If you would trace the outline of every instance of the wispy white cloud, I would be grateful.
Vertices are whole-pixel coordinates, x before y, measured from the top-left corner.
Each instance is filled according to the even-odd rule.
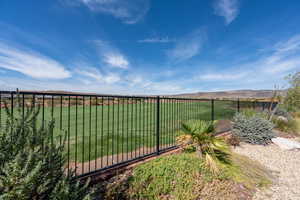
[[[240,79],[245,77],[248,74],[245,72],[241,73],[241,72],[226,73],[214,72],[216,73],[209,73],[202,75],[201,74],[198,78],[201,80],[208,81],[213,81],[217,80],[224,81],[232,81]]]
[[[197,55],[200,51],[203,45],[206,38],[205,30],[201,29],[197,29],[199,30],[194,31],[187,35],[183,38],[178,40],[176,43],[174,48],[169,50],[166,52],[168,57],[172,60],[177,61],[182,61],[187,60]]]
[[[176,82],[170,81],[154,81],[149,79],[149,78],[139,75],[134,75],[136,76],[127,76],[127,78],[126,79],[130,88],[134,88],[138,90],[139,91],[143,91],[143,93],[154,94],[172,94],[179,93],[183,91],[188,91],[188,90],[180,85]]]
[[[1,77],[0,82],[0,90],[13,90],[18,87],[21,90],[58,90],[63,91],[86,92],[92,92],[110,94],[144,95],[163,95],[187,92],[191,92],[191,90],[181,85],[177,82],[173,81],[158,81],[152,80],[147,77],[141,76],[135,73],[135,76],[127,77],[121,77],[117,74],[112,75],[103,73],[103,78],[107,79],[102,81],[101,77],[96,77],[91,74],[96,71],[90,70],[85,70],[89,73],[85,73],[84,71],[78,71],[74,72],[74,79],[60,80],[54,81],[38,79],[30,79],[14,77]],[[120,79],[121,80],[115,81],[111,80]],[[133,78],[138,77],[140,78]]]
[[[101,83],[112,84],[118,83],[121,79],[119,75],[118,74],[109,72],[110,73],[105,73],[105,74],[100,72],[97,68],[86,67],[83,69],[77,69],[76,71],[80,76],[84,76],[90,78],[97,81]],[[88,82],[88,80],[84,79],[80,79],[83,80],[86,84],[91,82]]]
[[[271,54],[270,54],[266,56],[261,60],[261,64],[264,72],[272,74],[279,73],[287,72],[292,70],[295,69],[300,69],[300,57],[299,59],[300,51],[300,35],[296,35],[284,41],[280,41],[273,46],[270,50]]]
[[[105,63],[112,67],[123,69],[128,69],[130,64],[130,63],[126,57],[117,49],[115,48],[107,42],[100,40],[94,40],[93,42],[96,46],[104,63]]]
[[[0,42],[0,68],[1,68],[18,72],[34,78],[62,79],[71,77],[71,73],[61,64],[55,60],[28,49],[23,49],[15,47],[12,47],[12,45],[8,45]]]
[[[221,16],[225,18],[225,22],[227,25],[231,23],[237,16],[239,12],[239,5],[238,0],[216,0],[214,4],[214,11],[216,15]]]
[[[139,0],[135,1],[131,0],[75,0],[75,4],[73,0],[66,0],[63,2],[67,2],[68,5],[74,6],[83,5],[93,12],[106,14],[114,17],[121,20],[123,23],[130,24],[134,24],[142,20],[147,13],[150,8],[150,0]]]
[[[264,51],[259,51],[258,58],[240,62],[232,66],[225,66],[223,67],[225,70],[220,71],[220,66],[213,71],[208,69],[210,73],[205,73],[194,77],[194,80],[197,80],[205,82],[215,81],[215,84],[225,86],[229,83],[229,87],[236,87],[237,85],[250,88],[264,88],[262,87],[270,88],[277,84],[284,84],[283,78],[288,74],[293,73],[300,70],[300,35],[296,35],[284,40],[282,40],[270,46],[264,48]]]
[[[279,53],[288,52],[292,52],[298,50],[300,50],[300,34],[298,35],[296,35],[292,37],[285,41],[278,42],[278,43],[274,45],[274,48],[276,52],[281,52]]]
[[[265,67],[263,69],[264,72],[271,74],[275,74],[287,72],[297,68],[300,69],[300,58],[295,58],[293,59],[287,59],[279,60],[276,62],[270,63],[266,63]]]
[[[151,37],[153,38],[148,38],[140,40],[137,41],[140,43],[171,43],[176,41],[175,39],[171,39],[168,37]]]
[[[117,53],[109,53],[105,55],[104,56],[104,62],[105,62],[110,65],[110,66],[119,68],[126,69],[128,68],[129,63],[126,58],[122,55]]]

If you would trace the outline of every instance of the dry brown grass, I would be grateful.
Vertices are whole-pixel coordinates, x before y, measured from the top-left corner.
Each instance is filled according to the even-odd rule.
[[[248,188],[253,190],[257,188],[258,187],[266,187],[270,185],[275,178],[272,174],[270,170],[267,169],[262,165],[258,162],[251,159],[245,156],[235,153],[234,152],[232,157],[233,161],[233,165],[231,166],[227,166],[226,173],[236,182],[242,183],[243,184]]]

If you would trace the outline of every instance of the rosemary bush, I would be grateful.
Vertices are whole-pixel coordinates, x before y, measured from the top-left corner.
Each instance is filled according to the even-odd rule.
[[[258,115],[254,115],[250,117],[248,117],[240,113],[238,113],[234,116],[233,121],[234,121],[233,128],[233,134],[239,137],[241,140],[252,144],[256,144],[265,145],[271,142],[271,139],[276,136],[275,135],[272,131],[274,127],[273,123],[262,117]]]

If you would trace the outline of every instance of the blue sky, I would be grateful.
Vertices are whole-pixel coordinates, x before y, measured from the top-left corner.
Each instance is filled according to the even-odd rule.
[[[142,0],[27,0],[0,0],[0,89],[7,90],[18,88],[36,90],[60,90],[120,94],[171,94],[188,92],[251,89],[273,89],[274,85],[285,86],[284,76],[300,70],[300,2],[295,0]]]

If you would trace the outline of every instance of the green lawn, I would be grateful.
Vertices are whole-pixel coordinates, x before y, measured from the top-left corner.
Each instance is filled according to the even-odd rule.
[[[156,103],[138,101],[137,103],[131,104],[95,105],[89,105],[67,106],[62,107],[55,106],[52,114],[50,106],[41,109],[38,118],[41,126],[43,119],[48,122],[52,117],[55,121],[55,137],[62,133],[66,133],[69,142],[66,145],[66,153],[70,156],[70,160],[79,162],[92,160],[107,155],[117,154],[121,152],[129,152],[142,147],[152,147],[156,145],[156,128],[157,124],[156,113]],[[211,120],[211,102],[197,102],[184,103],[182,102],[162,102],[160,105],[160,143],[165,146],[167,145],[172,146],[175,142],[175,136],[180,127],[180,123],[187,120],[196,119]],[[235,105],[229,101],[215,101],[215,119],[230,119],[235,112]],[[1,124],[5,122],[6,115],[3,108],[1,110]]]

